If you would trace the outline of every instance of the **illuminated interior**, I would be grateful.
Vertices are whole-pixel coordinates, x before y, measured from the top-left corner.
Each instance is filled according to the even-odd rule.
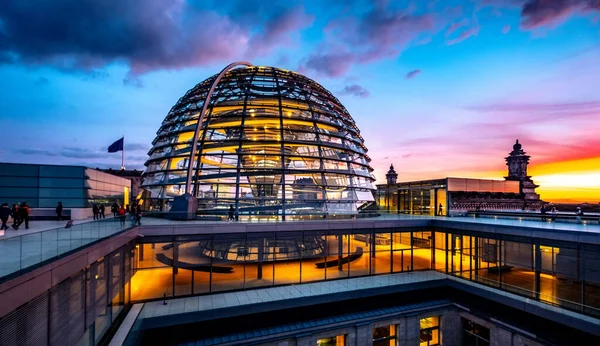
[[[227,214],[230,206],[234,206],[236,218],[293,216],[353,215],[358,213],[361,207],[373,203],[373,173],[360,132],[350,114],[330,92],[312,80],[293,72],[274,68],[254,66],[234,69],[226,73],[214,90],[199,130],[197,155],[193,163],[192,194],[198,197],[198,214]],[[173,199],[186,191],[187,172],[194,133],[203,106],[215,75],[197,85],[186,93],[169,112],[158,132],[146,164],[143,187],[150,190],[154,208],[167,211]]]

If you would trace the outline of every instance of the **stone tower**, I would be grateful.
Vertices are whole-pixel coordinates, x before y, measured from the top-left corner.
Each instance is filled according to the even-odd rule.
[[[532,181],[531,177],[527,175],[527,168],[530,157],[522,148],[522,146],[517,139],[515,144],[513,145],[513,149],[505,159],[508,167],[508,176],[504,178],[508,180],[520,182],[520,192],[523,196],[527,205],[534,207],[541,203],[539,194],[535,193],[535,189],[539,186]]]
[[[397,182],[398,175],[394,169],[393,163],[392,165],[391,163],[390,168],[386,175],[387,183],[389,185],[395,185]]]

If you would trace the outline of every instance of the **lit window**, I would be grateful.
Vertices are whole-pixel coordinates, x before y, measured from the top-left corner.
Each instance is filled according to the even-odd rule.
[[[440,325],[438,316],[431,317],[420,319],[420,346],[431,346],[440,344]]]
[[[340,335],[336,336],[319,339],[317,341],[317,346],[344,346],[346,345],[345,340],[346,339],[345,335]]]
[[[396,325],[391,325],[387,326],[378,327],[373,329],[373,346],[391,346],[395,345],[396,333]]]

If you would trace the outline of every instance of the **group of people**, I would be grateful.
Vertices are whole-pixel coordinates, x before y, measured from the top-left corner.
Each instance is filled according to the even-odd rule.
[[[101,205],[94,204],[92,208],[93,216],[94,220],[106,219],[105,218],[105,206],[101,204]]]
[[[542,214],[542,221],[548,221],[546,216],[549,212],[551,216],[550,219],[551,222],[555,222],[558,211],[555,206],[551,205],[543,204],[539,212]],[[582,218],[584,215],[583,211],[582,211],[581,207],[577,207],[575,213],[577,223],[583,223]]]
[[[542,221],[547,221],[547,218],[544,216],[549,212],[551,215],[551,219],[550,217],[551,222],[554,222],[556,220],[556,216],[558,213],[558,211],[555,206],[551,205],[543,204],[540,210],[540,212],[542,215]]]
[[[115,202],[111,207],[111,211],[116,219],[118,217],[122,226],[125,226],[126,217],[129,215],[131,220],[134,225],[141,225],[142,209],[140,205],[122,206]]]
[[[9,229],[8,225],[7,225],[9,218],[13,218],[13,223],[11,227],[15,230],[18,230],[20,226],[24,223],[26,229],[29,229],[29,219],[30,209],[26,202],[22,202],[21,204],[15,204],[11,207],[9,207],[8,203],[3,203],[0,207],[0,219],[2,223],[0,230],[4,230]]]

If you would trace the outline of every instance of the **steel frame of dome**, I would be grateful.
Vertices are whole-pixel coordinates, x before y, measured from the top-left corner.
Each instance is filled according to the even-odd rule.
[[[169,112],[158,131],[147,161],[143,187],[149,190],[156,206],[162,208],[163,202],[189,192],[198,199],[198,213],[204,214],[226,215],[230,205],[235,206],[235,218],[266,215],[285,218],[291,216],[356,215],[361,205],[373,202],[373,176],[363,139],[353,119],[337,98],[316,82],[297,73],[271,67],[254,66],[246,62],[237,62],[229,65],[220,73],[207,79],[188,91]]]

